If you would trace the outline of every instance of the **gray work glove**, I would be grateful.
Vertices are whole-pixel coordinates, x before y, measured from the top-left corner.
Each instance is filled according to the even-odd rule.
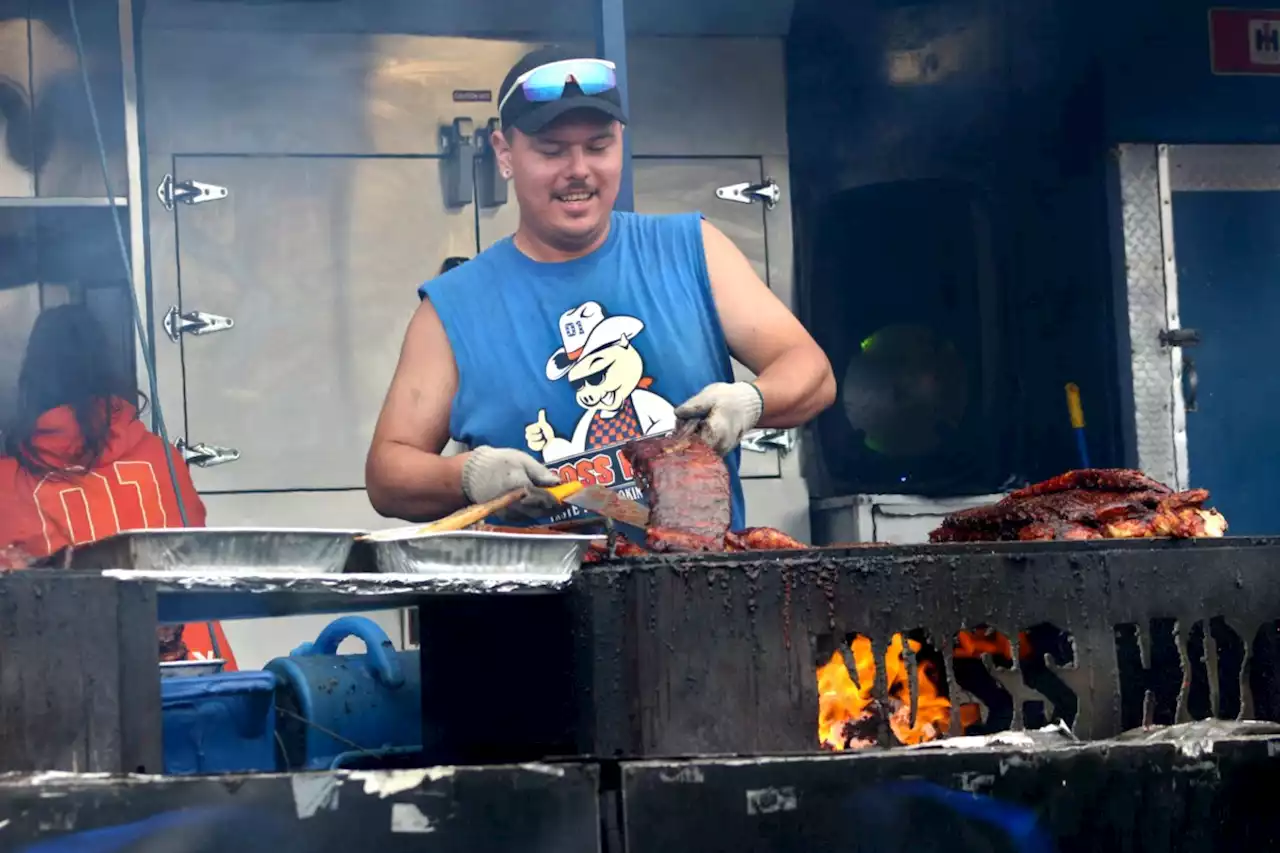
[[[462,470],[462,487],[464,495],[470,503],[483,503],[519,488],[544,488],[560,484],[560,478],[526,453],[518,450],[480,446],[470,451]],[[559,504],[555,498],[544,492],[535,491],[510,508],[512,514],[536,518],[545,515]]]
[[[755,385],[749,382],[713,383],[675,409],[675,414],[678,420],[702,419],[695,432],[720,454],[725,455],[738,446],[744,434],[756,426],[763,413],[763,397]]]

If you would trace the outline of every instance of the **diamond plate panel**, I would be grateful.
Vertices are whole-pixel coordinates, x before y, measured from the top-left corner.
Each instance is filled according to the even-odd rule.
[[[1172,192],[1212,191],[1280,191],[1280,145],[1170,145],[1168,149],[1170,188]]]
[[[1168,350],[1160,342],[1158,333],[1167,326],[1167,297],[1165,284],[1157,151],[1155,145],[1120,145],[1117,150],[1118,157],[1131,355],[1135,428],[1139,465],[1148,475],[1171,485],[1177,483],[1173,405],[1174,379]]]

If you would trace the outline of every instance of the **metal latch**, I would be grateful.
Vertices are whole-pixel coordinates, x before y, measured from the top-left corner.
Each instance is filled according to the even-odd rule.
[[[492,135],[500,130],[500,120],[495,118],[489,121],[481,133],[475,135],[476,153],[476,192],[479,206],[486,209],[500,206],[506,203],[508,198],[508,182],[501,174],[496,152],[491,143]]]
[[[171,174],[166,174],[157,188],[157,196],[166,210],[172,211],[176,201],[191,205],[226,198],[229,193],[227,188],[192,180],[186,181],[176,181]]]
[[[470,118],[458,117],[451,124],[440,127],[439,144],[442,157],[442,188],[446,207],[452,209],[463,207],[472,202],[474,189],[474,163],[476,152],[474,124]]]
[[[1186,412],[1198,412],[1198,377],[1194,360],[1183,351],[1181,358],[1184,384],[1184,408]],[[1183,348],[1197,346],[1201,341],[1200,333],[1195,328],[1180,328],[1176,329],[1162,329],[1159,333],[1159,339],[1162,346]]]
[[[233,329],[234,319],[198,311],[179,313],[177,306],[170,306],[163,320],[163,326],[169,339],[176,344],[182,334],[203,335]]]
[[[769,177],[762,183],[755,184],[747,182],[721,187],[716,190],[717,197],[723,200],[749,204],[758,199],[765,201],[767,209],[773,209],[780,198],[780,189],[777,183],[773,178]]]
[[[761,453],[777,450],[780,456],[784,456],[794,447],[796,440],[794,431],[788,429],[767,428],[751,430],[745,433],[739,446],[744,450]]]
[[[175,444],[187,464],[205,468],[212,467],[236,461],[240,458],[240,452],[233,448],[227,448],[200,443],[188,445],[184,438],[179,438]]]
[[[1165,329],[1159,332],[1159,339],[1162,345],[1172,347],[1185,347],[1198,345],[1201,341],[1199,332],[1195,329],[1180,328],[1169,330]]]

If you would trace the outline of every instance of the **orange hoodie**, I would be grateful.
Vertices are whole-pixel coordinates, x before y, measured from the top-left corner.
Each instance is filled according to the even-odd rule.
[[[180,453],[151,432],[137,418],[136,407],[116,399],[108,442],[93,470],[78,474],[33,475],[22,468],[14,457],[0,456],[0,547],[15,547],[34,558],[45,557],[65,547],[96,541],[126,530],[183,527],[182,518],[165,454],[170,453],[189,527],[205,527],[206,511]],[[43,461],[52,466],[69,467],[79,458],[83,442],[71,408],[64,406],[41,415],[32,444]],[[186,646],[187,660],[213,657],[213,644],[205,623],[185,625],[179,641]],[[238,668],[220,625],[212,623],[226,671]]]

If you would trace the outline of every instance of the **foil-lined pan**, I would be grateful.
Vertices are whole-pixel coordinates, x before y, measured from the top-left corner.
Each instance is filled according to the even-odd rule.
[[[260,528],[176,528],[124,532],[95,542],[66,549],[48,559],[47,563],[70,569],[103,569],[212,574],[253,574],[258,575],[327,574],[349,571],[357,531],[347,530]]]
[[[367,536],[363,544],[372,549],[377,570],[384,573],[436,576],[463,581],[477,581],[493,585],[516,581],[522,585],[564,585],[575,575],[592,541],[604,544],[605,536],[562,534],[524,534],[501,531],[464,530],[400,536],[393,530]]]

